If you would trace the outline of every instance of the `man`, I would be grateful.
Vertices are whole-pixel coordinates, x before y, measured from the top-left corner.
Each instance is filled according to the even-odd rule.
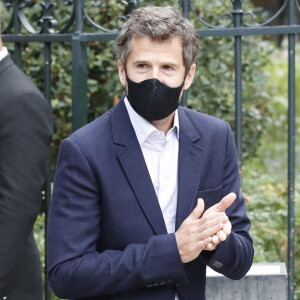
[[[178,11],[170,7],[148,7],[135,10],[122,29],[116,43],[120,81],[125,86],[127,93],[115,107],[93,122],[77,131],[62,143],[57,166],[52,205],[49,222],[49,279],[54,290],[61,298],[103,300],[134,299],[144,300],[205,299],[205,277],[207,265],[230,278],[238,279],[245,275],[251,266],[253,255],[252,241],[248,232],[250,223],[246,215],[245,204],[240,190],[239,167],[232,135],[228,125],[221,120],[178,106],[183,93],[192,83],[196,68],[195,61],[198,48],[198,38],[194,28]]]
[[[40,256],[33,235],[33,225],[40,210],[41,194],[41,189],[45,182],[49,160],[50,145],[52,130],[52,122],[51,111],[47,102],[30,80],[13,62],[7,50],[3,45],[0,37],[0,299],[15,300],[42,300],[42,286]],[[1,18],[1,2],[0,4],[0,20]]]

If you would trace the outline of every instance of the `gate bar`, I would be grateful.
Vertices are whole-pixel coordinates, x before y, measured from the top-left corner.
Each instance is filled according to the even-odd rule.
[[[288,261],[288,300],[294,300],[294,280],[295,276],[294,267],[294,254],[295,224],[295,198],[294,194],[295,184],[295,62],[295,34],[289,34],[288,37],[288,197]],[[289,0],[288,7],[288,21],[289,25],[295,25],[295,10],[296,0]]]

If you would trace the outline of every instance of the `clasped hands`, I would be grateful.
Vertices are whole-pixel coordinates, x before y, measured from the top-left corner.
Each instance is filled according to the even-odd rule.
[[[229,193],[218,203],[208,209],[203,214],[204,208],[204,200],[199,197],[197,205],[190,215],[185,219],[179,228],[175,233],[176,240],[182,262],[187,263],[195,259],[204,250],[214,250],[221,241],[225,241],[227,237],[231,232],[231,223],[225,212],[226,209],[232,205],[236,198],[235,193]]]

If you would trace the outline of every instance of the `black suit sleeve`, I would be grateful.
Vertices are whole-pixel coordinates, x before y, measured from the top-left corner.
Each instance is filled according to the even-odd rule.
[[[41,196],[41,189],[45,181],[49,160],[49,154],[52,129],[52,121],[50,109],[48,103],[29,81],[24,75],[21,82],[15,82],[15,90],[9,90],[8,87],[11,83],[1,77],[0,112],[0,238],[0,291],[4,289],[18,268],[18,264],[22,261],[22,253],[32,234],[33,224],[39,212]]]

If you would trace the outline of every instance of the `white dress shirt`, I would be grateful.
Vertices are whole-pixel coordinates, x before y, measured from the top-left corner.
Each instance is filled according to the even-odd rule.
[[[0,52],[0,61],[5,58],[8,54],[8,51],[6,47],[3,47],[1,51]]]
[[[174,233],[175,231],[176,212],[177,206],[178,182],[178,162],[179,140],[179,129],[178,110],[175,111],[173,127],[165,135],[163,131],[159,131],[151,124],[139,115],[135,111],[131,106],[126,96],[124,101],[129,115],[129,117],[134,129],[139,143],[152,181],[161,209],[167,230],[168,233]],[[175,300],[179,300],[177,292],[175,295]]]
[[[165,135],[163,131],[160,131],[147,121],[135,112],[135,111],[131,106],[127,98],[125,98],[125,104],[139,143],[152,181],[161,209],[167,230],[168,233],[174,233],[175,229],[176,211],[177,207],[178,173],[179,127],[178,114],[177,109],[175,112],[174,125]]]

